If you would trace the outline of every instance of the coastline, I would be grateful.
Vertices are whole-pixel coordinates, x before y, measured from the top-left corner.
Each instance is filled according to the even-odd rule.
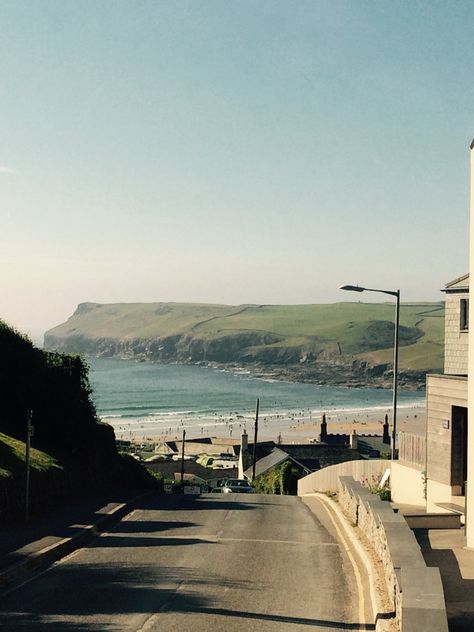
[[[183,361],[167,361],[152,359],[145,356],[136,356],[112,355],[105,358],[120,361],[133,362],[137,364],[154,364],[160,366],[187,366],[202,367],[230,373],[237,375],[246,375],[254,379],[269,382],[284,382],[292,384],[309,384],[326,386],[357,388],[391,389],[393,384],[393,376],[391,372],[391,365],[381,365],[383,369],[371,367],[366,361],[356,360],[346,363],[319,362],[292,364],[272,364],[264,365],[256,363],[250,363],[242,364],[233,362]],[[426,386],[426,371],[398,370],[398,386],[400,391],[409,392],[423,391]],[[86,360],[95,359],[103,359],[102,355],[86,356]]]
[[[253,439],[256,399],[260,399],[259,429],[258,440],[267,440],[292,442],[309,441],[318,437],[322,413],[326,414],[329,432],[349,433],[353,430],[373,434],[379,432],[386,413],[391,423],[392,411],[392,391],[371,388],[364,384],[356,388],[351,385],[316,385],[286,380],[277,380],[269,373],[254,375],[251,370],[240,365],[225,369],[207,365],[144,363],[109,358],[91,362],[92,384],[98,394],[96,403],[99,417],[114,428],[117,440],[158,442],[165,440],[180,440],[185,429],[187,440],[218,436],[228,441],[239,441],[243,430]],[[408,418],[411,427],[418,424],[424,413],[425,401],[423,394],[400,389],[398,404],[399,429],[403,430],[403,421]]]
[[[253,441],[255,415],[213,416],[192,417],[184,413],[173,416],[174,425],[170,427],[170,418],[159,420],[151,418],[130,421],[107,418],[102,419],[113,427],[117,439],[154,443],[181,440],[183,430],[186,430],[186,439],[194,439],[216,437],[238,443],[244,429]],[[319,435],[323,411],[316,411],[306,410],[262,414],[259,418],[258,441],[271,440],[278,442],[280,435],[282,443],[308,443]],[[392,416],[391,407],[380,406],[361,409],[330,409],[325,412],[328,426],[328,432],[338,434],[349,434],[355,430],[359,435],[381,434],[385,413],[391,424]],[[397,407],[397,431],[424,434],[425,420],[425,403],[417,405],[411,404]]]

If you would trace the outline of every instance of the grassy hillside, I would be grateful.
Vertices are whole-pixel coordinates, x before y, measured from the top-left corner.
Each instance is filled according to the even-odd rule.
[[[26,447],[24,442],[0,432],[0,478],[9,478],[16,477],[21,478],[25,476]],[[61,466],[55,458],[43,451],[31,447],[30,452],[30,464],[32,476],[36,473],[43,473],[62,470]]]
[[[44,352],[36,347],[26,338],[0,320],[0,383],[2,387],[0,414],[0,525],[21,515],[25,504],[25,443],[27,410],[33,412],[34,435],[32,439],[31,464],[32,513],[45,510],[46,506],[53,506],[74,495],[88,491],[106,490],[116,485],[150,485],[153,481],[147,472],[132,459],[127,460],[117,453],[113,429],[106,424],[99,422],[90,395],[87,367],[80,357]]]
[[[84,334],[95,338],[108,337],[124,340],[130,340],[138,338],[151,338],[159,336],[169,336],[183,333],[212,318],[225,316],[243,309],[225,305],[164,303],[134,303],[112,304],[83,303],[79,305],[75,313],[63,324],[49,331],[47,335],[63,337],[79,334]]]
[[[96,353],[100,355],[148,355],[152,359],[171,360],[252,361],[270,364],[286,364],[300,361],[304,357],[321,360],[338,358],[366,360],[373,364],[391,363],[392,359],[394,303],[346,303],[315,305],[244,305],[238,306],[168,303],[102,305],[91,303],[81,304],[71,319],[46,333],[45,342],[48,347],[72,351]],[[444,303],[406,304],[401,305],[400,324],[400,368],[412,370],[434,370],[442,368],[444,339]]]

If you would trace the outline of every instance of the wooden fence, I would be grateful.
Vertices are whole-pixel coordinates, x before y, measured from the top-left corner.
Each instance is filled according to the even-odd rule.
[[[405,432],[400,432],[398,435],[398,458],[399,462],[419,467],[424,469],[426,466],[426,437],[423,435],[418,435]]]

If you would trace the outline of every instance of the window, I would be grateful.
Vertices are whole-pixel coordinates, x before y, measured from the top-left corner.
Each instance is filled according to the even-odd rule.
[[[468,331],[469,327],[469,299],[460,299],[460,331]]]

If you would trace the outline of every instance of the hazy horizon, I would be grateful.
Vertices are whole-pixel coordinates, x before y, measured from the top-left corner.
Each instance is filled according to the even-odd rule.
[[[158,3],[146,0],[64,4],[59,0],[8,0],[0,5],[1,98],[0,199],[2,213],[0,318],[35,338],[68,318],[80,302],[192,302],[238,304],[297,304],[330,303],[360,299],[337,288],[346,283],[401,290],[402,301],[440,301],[443,285],[468,271],[469,145],[474,134],[473,107],[472,3],[390,2],[334,0],[203,2]],[[376,302],[381,297],[365,294],[363,302]]]

